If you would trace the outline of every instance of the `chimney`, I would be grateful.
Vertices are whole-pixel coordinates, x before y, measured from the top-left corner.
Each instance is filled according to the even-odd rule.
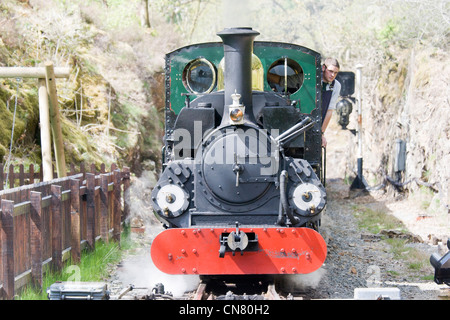
[[[227,28],[217,34],[221,37],[224,45],[224,57],[225,61],[224,80],[224,103],[225,101],[224,113],[228,112],[228,106],[233,104],[232,94],[238,93],[241,97],[240,103],[244,105],[245,109],[244,119],[248,121],[255,122],[252,105],[252,72],[251,70],[252,64],[253,42],[255,37],[260,33],[251,29],[253,28]],[[224,115],[224,119],[229,118]]]

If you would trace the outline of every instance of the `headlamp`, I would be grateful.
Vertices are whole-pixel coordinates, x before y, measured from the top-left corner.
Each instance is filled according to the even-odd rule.
[[[242,120],[244,115],[242,110],[239,108],[235,108],[230,110],[230,119],[234,122],[238,122]]]

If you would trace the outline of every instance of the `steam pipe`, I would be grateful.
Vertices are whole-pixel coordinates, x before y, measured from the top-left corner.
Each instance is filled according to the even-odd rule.
[[[293,138],[298,136],[298,135],[311,128],[314,126],[315,122],[307,124],[303,127],[302,127],[296,131],[292,133],[287,136],[285,136],[280,140],[279,141],[283,143],[284,143],[289,140]]]
[[[281,142],[289,137],[293,132],[298,130],[301,129],[305,129],[310,128],[305,125],[309,124],[312,121],[310,117],[307,117],[281,134],[277,137],[275,139],[276,142]],[[305,131],[303,130],[298,133]],[[305,128],[303,128],[301,127],[305,126]]]
[[[280,201],[279,207],[279,211],[277,220],[276,224],[281,226],[285,225],[284,217],[283,212],[283,206]]]

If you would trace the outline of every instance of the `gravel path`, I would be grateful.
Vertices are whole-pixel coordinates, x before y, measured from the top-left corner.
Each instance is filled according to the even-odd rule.
[[[394,255],[386,242],[366,231],[358,229],[357,223],[351,212],[353,204],[369,206],[380,201],[374,199],[371,195],[360,196],[352,199],[349,195],[348,186],[344,185],[341,180],[336,179],[328,182],[327,187],[328,201],[327,210],[322,225],[322,232],[328,244],[328,255],[324,267],[324,274],[314,291],[313,297],[317,298],[340,299],[349,299],[354,297],[354,288],[399,288],[401,299],[409,300],[416,299],[422,300],[437,299],[441,287],[429,280],[420,280],[420,276],[424,274],[434,274],[434,270],[428,262],[424,263],[426,267],[419,272],[409,270],[406,262],[401,259],[394,259]],[[437,251],[437,246],[431,246],[420,242],[420,244],[411,244],[423,253],[423,258],[428,260],[431,253]]]

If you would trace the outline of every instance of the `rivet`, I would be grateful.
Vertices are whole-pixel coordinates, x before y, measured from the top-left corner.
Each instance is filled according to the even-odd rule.
[[[285,273],[286,271],[284,267],[283,267],[280,269],[282,273]]]
[[[193,234],[196,234],[197,232],[198,231],[194,229],[193,232]]]
[[[186,273],[186,269],[184,268],[181,269],[182,273]]]
[[[186,251],[183,247],[183,249],[181,249],[181,251],[183,254],[187,252]]]
[[[185,230],[181,230],[181,234],[184,235],[185,234]]]
[[[170,252],[168,255],[168,259],[171,260],[172,260],[172,255]]]
[[[195,254],[197,253],[197,250],[195,248],[191,251]]]
[[[282,247],[280,250],[281,253],[284,253],[285,251],[284,247],[283,249]]]
[[[195,268],[192,269],[193,273],[197,273],[197,269]]]
[[[296,253],[296,249],[294,248],[293,248],[290,250],[294,253]]]
[[[298,272],[297,271],[297,270],[294,266],[292,269],[293,274],[294,273]]]

